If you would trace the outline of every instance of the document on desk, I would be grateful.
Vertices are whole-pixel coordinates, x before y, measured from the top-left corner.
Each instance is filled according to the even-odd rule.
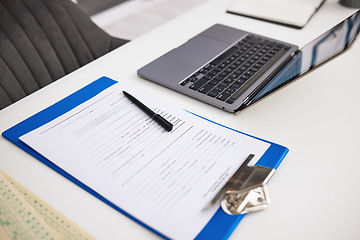
[[[325,0],[274,0],[270,1],[266,0],[233,0],[231,4],[227,7],[227,12],[272,22],[282,24],[293,27],[298,28],[303,28],[307,24],[310,19],[321,6]]]
[[[270,144],[205,120],[186,111],[166,104],[143,93],[116,83],[85,102],[46,124],[24,135],[20,139],[36,151],[118,207],[164,236],[174,239],[194,239],[217,211],[219,206],[204,210],[205,205],[211,200],[247,157],[250,154],[255,154],[254,163],[266,152]],[[124,90],[136,96],[139,100],[171,122],[174,126],[171,132],[166,131],[126,98],[123,94]]]

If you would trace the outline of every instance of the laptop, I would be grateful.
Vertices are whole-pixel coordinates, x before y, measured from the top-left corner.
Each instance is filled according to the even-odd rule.
[[[236,113],[318,66],[342,52],[349,47],[359,33],[360,17],[358,11],[301,49],[294,45],[220,24],[216,24],[205,30],[177,48],[163,55],[136,71],[140,77],[147,79],[222,109],[227,111]]]

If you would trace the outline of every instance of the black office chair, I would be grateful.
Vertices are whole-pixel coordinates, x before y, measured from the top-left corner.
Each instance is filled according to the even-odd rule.
[[[92,22],[90,18],[75,4],[69,0],[0,0],[0,109],[9,105],[32,93],[82,66],[124,44],[129,41],[111,37]]]

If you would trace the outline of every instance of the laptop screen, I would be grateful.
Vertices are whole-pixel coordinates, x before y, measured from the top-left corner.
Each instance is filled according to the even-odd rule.
[[[333,28],[302,48],[300,52],[264,87],[254,98],[251,103],[253,103],[257,101],[292,81],[331,59],[341,53],[351,45],[359,33],[360,25],[360,11],[357,12],[337,25]]]

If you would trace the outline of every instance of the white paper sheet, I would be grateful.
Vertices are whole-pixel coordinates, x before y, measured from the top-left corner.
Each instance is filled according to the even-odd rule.
[[[61,168],[140,221],[166,236],[173,239],[194,239],[220,206],[203,211],[204,206],[211,200],[246,158],[250,154],[255,154],[256,162],[271,145],[217,125],[187,112],[164,104],[158,100],[117,83],[86,102],[47,124],[21,137],[21,140]],[[124,89],[174,124],[172,132],[166,131],[128,100],[123,94]]]

